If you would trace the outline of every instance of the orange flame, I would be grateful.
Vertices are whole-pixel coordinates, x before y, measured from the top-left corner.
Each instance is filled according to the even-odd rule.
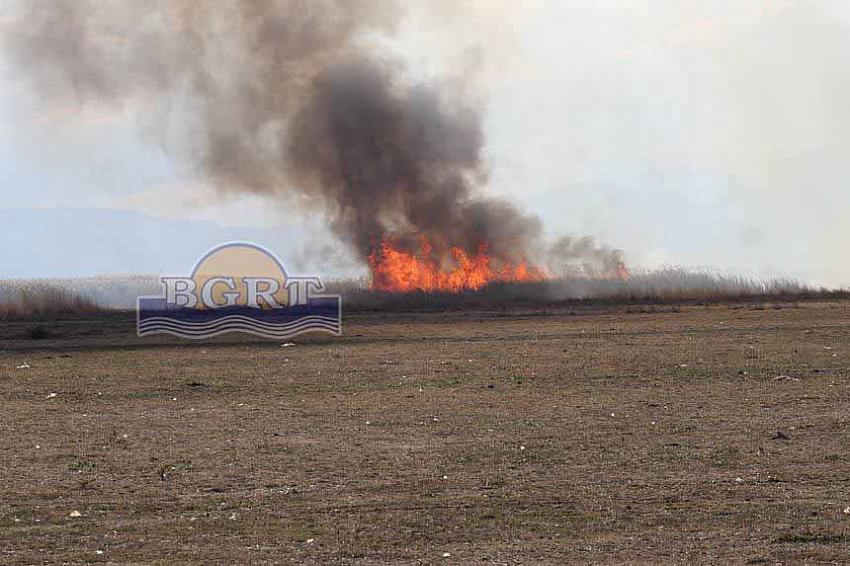
[[[421,236],[421,250],[419,255],[403,250],[383,238],[379,248],[368,257],[372,273],[372,288],[376,290],[398,292],[424,291],[459,292],[468,289],[479,289],[493,282],[530,282],[548,279],[548,275],[543,269],[527,265],[524,261],[516,264],[507,263],[497,268],[493,267],[485,243],[480,246],[476,255],[471,257],[459,247],[452,247],[454,266],[449,269],[443,269],[432,254],[432,247],[427,238]]]

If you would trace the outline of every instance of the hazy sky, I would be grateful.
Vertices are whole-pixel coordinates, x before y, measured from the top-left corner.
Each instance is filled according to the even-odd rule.
[[[384,41],[410,63],[411,78],[473,76],[474,95],[486,105],[487,155],[492,173],[489,191],[508,197],[541,216],[550,232],[592,236],[623,251],[633,267],[681,265],[763,275],[789,275],[814,283],[850,286],[850,188],[850,106],[850,4],[846,0],[628,1],[508,1],[430,2],[407,0],[408,15],[396,38]],[[254,197],[227,201],[215,196],[154,143],[138,135],[137,124],[147,109],[140,104],[117,113],[90,107],[43,105],[16,71],[0,59],[0,237],[18,252],[0,251],[0,276],[57,275],[171,269],[173,258],[159,260],[140,234],[136,249],[115,223],[115,248],[71,265],[57,262],[45,247],[89,247],[91,237],[72,234],[56,214],[10,214],[8,209],[99,209],[104,218],[128,210],[146,219],[139,231],[166,223],[185,243],[180,248],[187,257],[211,245],[217,230],[228,240],[242,230],[273,249],[296,250],[304,213]],[[8,30],[14,23],[13,1],[0,0],[0,26]],[[318,220],[312,219],[309,235],[316,239]],[[100,231],[96,238],[110,240],[111,233]]]

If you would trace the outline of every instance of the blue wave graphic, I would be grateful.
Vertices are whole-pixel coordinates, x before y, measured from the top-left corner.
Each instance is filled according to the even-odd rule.
[[[330,317],[309,316],[286,324],[276,324],[266,323],[242,316],[233,315],[206,323],[196,322],[189,322],[169,317],[153,317],[147,318],[140,322],[140,326],[161,322],[174,324],[182,327],[200,330],[216,328],[236,323],[244,323],[249,326],[260,328],[267,328],[272,330],[281,329],[309,322],[313,322],[333,324],[338,324],[338,320]]]
[[[338,296],[310,297],[308,304],[268,310],[237,306],[214,309],[200,309],[168,306],[162,297],[143,297],[139,299],[137,332],[139,336],[161,333],[187,338],[207,338],[231,332],[240,332],[275,339],[283,339],[307,332],[323,332],[341,335],[341,302]]]

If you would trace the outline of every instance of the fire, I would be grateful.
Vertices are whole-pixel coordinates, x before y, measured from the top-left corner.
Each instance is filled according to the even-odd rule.
[[[451,248],[454,266],[445,270],[433,256],[433,249],[428,239],[423,236],[420,240],[420,253],[416,254],[402,249],[394,245],[387,239],[383,239],[379,247],[369,257],[372,274],[372,288],[376,290],[398,292],[424,291],[459,292],[468,289],[479,289],[493,282],[529,282],[546,280],[548,276],[545,270],[521,262],[494,267],[485,244],[480,246],[476,255],[472,257],[459,247]]]

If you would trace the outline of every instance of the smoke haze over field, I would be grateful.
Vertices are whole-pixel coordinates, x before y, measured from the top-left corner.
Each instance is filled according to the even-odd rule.
[[[844,185],[850,176],[849,111],[850,4],[842,0],[695,0],[637,0],[604,2],[467,0],[460,2],[119,2],[56,2],[0,0],[8,83],[16,117],[0,125],[0,147],[6,147],[3,186],[27,189],[3,194],[0,207],[74,205],[99,189],[102,203],[114,192],[122,202],[162,201],[163,187],[201,179],[234,197],[266,194],[283,204],[282,218],[303,216],[291,209],[327,212],[334,229],[361,259],[377,228],[415,237],[413,225],[473,247],[477,227],[446,232],[456,216],[493,218],[482,221],[504,245],[494,244],[498,253],[513,253],[521,240],[544,258],[562,232],[574,235],[566,246],[574,251],[584,234],[626,250],[629,263],[648,268],[674,264],[770,276],[795,276],[813,284],[850,285],[850,263],[844,260],[850,240],[850,193]],[[120,173],[59,175],[57,180],[41,172],[78,160],[77,138],[68,133],[75,118],[105,145],[133,119],[140,120],[147,148],[162,147],[189,172],[164,173],[145,186],[135,178],[154,158],[135,147]],[[323,105],[343,91],[380,93],[358,107],[385,160],[361,164],[368,143],[341,153],[339,141],[360,131],[352,115],[323,113]],[[50,114],[44,143],[24,118],[41,119],[28,100],[32,88]],[[419,215],[422,201],[448,194],[432,218]],[[380,180],[417,177],[419,193]],[[380,187],[353,195],[349,189],[353,178]],[[74,150],[44,150],[61,133]],[[430,161],[411,159],[397,139],[415,148]],[[449,129],[456,136],[451,147],[432,136]],[[596,253],[565,263],[593,267]],[[134,109],[131,117],[107,122],[122,109]],[[117,148],[99,149],[101,164]],[[429,137],[410,134],[427,124]],[[387,112],[395,128],[380,127]],[[382,201],[364,210],[363,199]],[[274,17],[282,5],[289,17]],[[508,223],[500,211],[514,210]],[[137,194],[120,194],[130,184]]]
[[[463,83],[449,80],[411,81],[400,61],[380,49],[375,34],[390,34],[398,24],[400,6],[386,0],[327,1],[305,0],[265,0],[105,2],[47,0],[28,3],[19,29],[6,42],[19,68],[29,74],[39,92],[62,98],[114,107],[137,99],[151,105],[155,121],[145,125],[158,140],[191,159],[198,171],[223,192],[253,192],[291,200],[296,192],[303,205],[329,213],[333,230],[364,260],[385,240],[416,253],[425,237],[439,262],[450,262],[455,246],[472,255],[485,248],[497,267],[546,257],[540,221],[505,200],[485,196],[481,190],[488,177],[481,155],[484,145],[481,109],[467,94]],[[561,247],[551,258],[582,261],[578,254],[614,254],[602,248],[589,245]],[[617,254],[609,260],[592,262],[600,268],[612,264],[617,268],[598,275],[616,275],[622,266]],[[173,131],[188,116],[188,125]]]

